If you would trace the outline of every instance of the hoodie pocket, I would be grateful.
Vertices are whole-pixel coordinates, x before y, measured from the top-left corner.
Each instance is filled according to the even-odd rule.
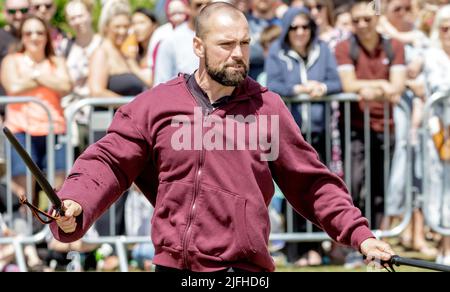
[[[248,234],[246,212],[246,199],[236,194],[218,189],[210,187],[201,186],[197,202],[197,212],[193,226],[194,230],[193,236],[191,242],[191,250],[202,253],[202,254],[219,258],[225,261],[234,261],[247,256],[255,252],[253,248]]]
[[[152,219],[152,228],[151,232],[152,236],[152,240],[156,248],[165,247],[181,251],[182,249],[181,238],[186,226],[186,217],[191,202],[193,187],[191,183],[175,182],[168,183],[164,182],[159,183],[157,199],[154,213]]]

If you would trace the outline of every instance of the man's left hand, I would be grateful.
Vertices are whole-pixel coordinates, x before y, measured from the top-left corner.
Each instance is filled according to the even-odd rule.
[[[396,253],[392,249],[389,244],[380,240],[373,238],[368,238],[361,243],[360,248],[361,253],[366,256],[366,263],[376,260],[388,261]]]

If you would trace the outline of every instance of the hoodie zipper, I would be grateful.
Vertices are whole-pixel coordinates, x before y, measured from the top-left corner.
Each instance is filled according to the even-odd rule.
[[[205,155],[205,150],[203,146],[203,136],[204,132],[203,125],[206,121],[209,115],[213,114],[216,111],[222,107],[220,106],[210,111],[210,109],[206,107],[206,111],[202,120],[202,146],[199,158],[197,162],[197,167],[194,179],[194,188],[193,195],[190,207],[189,215],[187,219],[187,223],[185,231],[182,240],[182,256],[185,269],[190,269],[189,256],[188,249],[190,238],[192,231],[192,223],[195,217],[196,207],[196,199],[198,195],[200,187],[200,179],[202,175],[202,169],[204,165]],[[184,83],[185,88],[188,93],[192,98],[196,106],[200,106],[203,107],[197,100]]]
[[[190,269],[188,249],[190,238],[192,231],[192,223],[195,217],[196,207],[196,199],[198,195],[200,187],[200,179],[202,175],[202,170],[204,163],[205,150],[202,144],[202,148],[200,152],[200,156],[197,163],[197,169],[195,174],[194,185],[194,189],[193,196],[190,208],[186,229],[183,239],[183,257],[184,265],[186,269]],[[209,115],[215,111],[216,109],[210,112],[209,109],[207,109],[202,121],[202,142],[203,140],[203,125],[206,121]]]

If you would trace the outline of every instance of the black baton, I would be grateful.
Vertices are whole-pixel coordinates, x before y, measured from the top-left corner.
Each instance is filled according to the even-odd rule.
[[[24,162],[35,178],[38,183],[49,199],[53,205],[54,210],[61,216],[64,216],[64,210],[62,202],[42,172],[32,159],[12,133],[7,127],[3,127],[3,131],[5,135],[9,141],[13,146]],[[49,148],[48,151],[52,151]]]
[[[444,265],[422,260],[420,260],[405,258],[397,256],[393,256],[390,261],[393,265],[399,266],[401,265],[414,267],[444,272],[450,272],[450,266]]]
[[[435,263],[423,260],[412,259],[408,258],[401,257],[397,255],[393,255],[388,261],[383,261],[385,260],[380,261],[380,264],[384,266],[386,264],[390,267],[388,268],[386,267],[384,268],[390,272],[395,272],[394,267],[395,266],[407,266],[437,271],[444,272],[450,272],[450,266]],[[367,256],[363,256],[364,259],[367,259]]]

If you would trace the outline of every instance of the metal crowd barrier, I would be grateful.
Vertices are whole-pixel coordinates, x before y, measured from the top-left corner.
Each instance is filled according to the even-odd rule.
[[[66,165],[68,174],[74,162],[74,148],[72,144],[72,133],[73,131],[71,126],[75,121],[76,114],[84,107],[107,107],[108,111],[103,113],[98,125],[94,124],[89,125],[90,129],[89,134],[91,141],[93,136],[92,129],[100,131],[106,131],[106,126],[112,121],[102,120],[101,119],[105,119],[112,118],[113,113],[113,109],[130,102],[134,97],[107,98],[98,97],[94,98],[88,98],[75,102],[66,109],[67,135],[66,159],[67,159]],[[83,237],[83,242],[90,244],[100,244],[107,243],[114,246],[119,259],[120,271],[128,271],[128,259],[126,247],[128,244],[137,243],[151,243],[151,239],[150,236],[142,236],[134,237],[122,235],[115,235],[115,225],[116,221],[115,214],[115,204],[110,206],[109,229],[112,236],[101,236],[94,238]],[[91,115],[99,114],[95,112],[91,112]]]
[[[16,97],[0,96],[0,104],[34,103],[43,108],[48,116],[49,126],[49,133],[47,137],[47,143],[46,147],[47,151],[47,176],[49,181],[53,186],[55,175],[55,170],[54,151],[48,151],[53,149],[55,138],[54,134],[53,119],[49,109],[41,100],[34,97]],[[15,250],[16,260],[20,271],[27,271],[27,266],[23,250],[24,246],[28,244],[34,244],[39,243],[45,240],[46,236],[50,234],[50,229],[46,226],[42,230],[35,234],[29,235],[23,235],[8,237],[0,237],[0,244],[13,244]],[[10,147],[5,147],[5,151],[6,155],[5,160],[7,165],[5,178],[6,180],[7,199],[6,204],[7,211],[4,220],[9,228],[13,222],[13,195],[11,187],[12,178],[11,173],[11,151]],[[27,168],[26,179],[27,200],[32,201],[32,195],[30,191],[32,188],[32,179],[30,171]],[[29,154],[31,151],[31,138],[28,133],[26,136],[26,149]],[[32,231],[33,219],[29,212],[27,215],[27,226]],[[3,135],[2,131],[0,135]]]
[[[445,216],[450,223],[450,214],[443,211],[450,208],[450,192],[445,195],[445,190],[450,190],[450,183],[446,174],[450,174],[450,162],[443,162],[439,161],[439,156],[435,149],[428,126],[428,122],[431,117],[436,114],[444,120],[444,129],[450,124],[450,91],[444,92],[437,92],[430,97],[425,104],[422,129],[422,144],[424,148],[423,155],[423,186],[424,190],[423,199],[423,208],[425,221],[433,230],[445,236],[450,236],[450,226],[445,227],[442,225]],[[442,189],[439,194],[434,188],[437,184],[441,184]],[[434,171],[436,166],[440,169],[440,173]],[[440,114],[435,111],[438,107],[441,112]],[[446,196],[449,201],[445,202]],[[448,138],[448,133],[445,138]]]
[[[128,103],[134,98],[132,97],[108,98],[97,97],[95,98],[88,98],[82,99],[70,105],[66,110],[67,134],[66,143],[67,141],[66,154],[66,168],[67,172],[69,172],[74,162],[74,149],[72,143],[73,128],[71,126],[75,121],[76,114],[84,107],[93,107],[97,106],[108,107],[108,112],[112,113],[112,109]],[[106,128],[103,129],[106,130]]]
[[[344,141],[343,149],[345,147],[344,162],[344,180],[351,194],[351,115],[350,106],[352,102],[359,102],[357,94],[338,94],[317,98],[312,98],[307,95],[301,95],[290,98],[282,98],[290,110],[295,104],[306,104],[309,118],[311,115],[311,104],[317,102],[325,102],[325,119],[326,152],[325,165],[329,165],[331,153],[330,119],[331,113],[331,102],[335,102],[344,103],[344,119],[345,127],[341,141]],[[412,216],[412,171],[411,160],[412,154],[410,145],[407,143],[406,148],[407,154],[407,158],[406,189],[405,208],[402,221],[390,230],[372,230],[376,237],[392,237],[397,236],[407,227]],[[325,232],[313,232],[313,226],[311,222],[307,222],[306,232],[294,232],[293,221],[294,211],[289,205],[286,216],[287,232],[281,233],[273,233],[269,236],[271,240],[281,240],[291,242],[323,241],[330,238]],[[371,168],[370,147],[370,116],[368,104],[367,102],[364,112],[364,127],[365,179],[364,183],[366,187],[365,208],[363,215],[369,219],[371,216],[371,205],[370,172]],[[390,158],[389,147],[385,147],[384,158],[384,167],[385,197],[389,180]],[[398,105],[408,118],[411,116],[410,110],[405,101],[401,100]],[[306,141],[311,142],[312,138],[311,127],[311,119],[307,119],[307,134],[304,133]],[[384,145],[388,145],[390,130],[388,125],[385,121],[384,134]],[[389,119],[389,108],[386,101],[384,115],[386,120]],[[410,119],[405,127],[410,128]]]
[[[351,177],[350,175],[351,159],[351,135],[350,120],[351,122],[350,105],[351,102],[358,102],[358,97],[353,94],[339,94],[325,97],[318,99],[312,99],[308,96],[302,95],[292,98],[284,99],[289,108],[295,104],[302,103],[307,104],[309,112],[311,103],[316,102],[325,102],[326,118],[325,125],[330,125],[329,119],[330,115],[330,102],[335,101],[343,103],[345,108],[344,117],[345,122],[344,139],[346,145],[345,150],[345,181],[350,188]],[[77,102],[71,105],[66,112],[67,124],[67,170],[69,171],[73,164],[74,152],[71,139],[72,131],[71,125],[74,121],[77,112],[82,108],[86,106],[98,106],[117,107],[127,103],[133,98],[89,98]],[[151,243],[150,236],[128,236],[111,234],[111,236],[103,236],[96,238],[83,238],[83,242],[94,244],[108,243],[115,246],[119,261],[121,271],[128,271],[128,262],[126,248],[126,244],[137,243]],[[292,223],[293,217],[293,212],[292,208],[288,208],[287,221],[287,233],[273,233],[269,236],[271,240],[281,240],[294,242],[319,241],[329,239],[328,235],[323,232],[313,232],[312,224],[308,222],[307,232],[294,232]],[[406,196],[406,209],[401,223],[390,230],[374,230],[375,235],[379,237],[390,237],[399,235],[407,226],[412,216],[411,171],[406,174],[407,183]],[[365,131],[365,157],[366,179],[365,184],[369,186],[366,198],[366,209],[363,214],[370,218],[370,153],[370,119],[368,106],[366,106],[365,111],[364,127]],[[326,163],[328,164],[330,160],[331,145],[330,142],[330,128],[326,126],[326,154],[327,152]],[[385,169],[389,169],[390,165],[389,159],[390,155],[388,146],[384,156],[384,161]],[[406,103],[401,101],[399,105],[409,118],[411,116],[410,111]],[[385,122],[385,145],[389,144],[389,126]],[[411,149],[408,143],[407,150],[408,162],[409,164],[407,169],[411,170]],[[111,217],[110,224],[110,230],[113,230],[113,225],[115,220],[114,216],[115,212],[110,212]],[[308,125],[309,130],[306,134],[306,140],[311,141],[310,120]],[[387,185],[389,178],[389,171],[385,171],[385,184]],[[385,115],[388,120],[389,117],[389,109],[385,105]]]

